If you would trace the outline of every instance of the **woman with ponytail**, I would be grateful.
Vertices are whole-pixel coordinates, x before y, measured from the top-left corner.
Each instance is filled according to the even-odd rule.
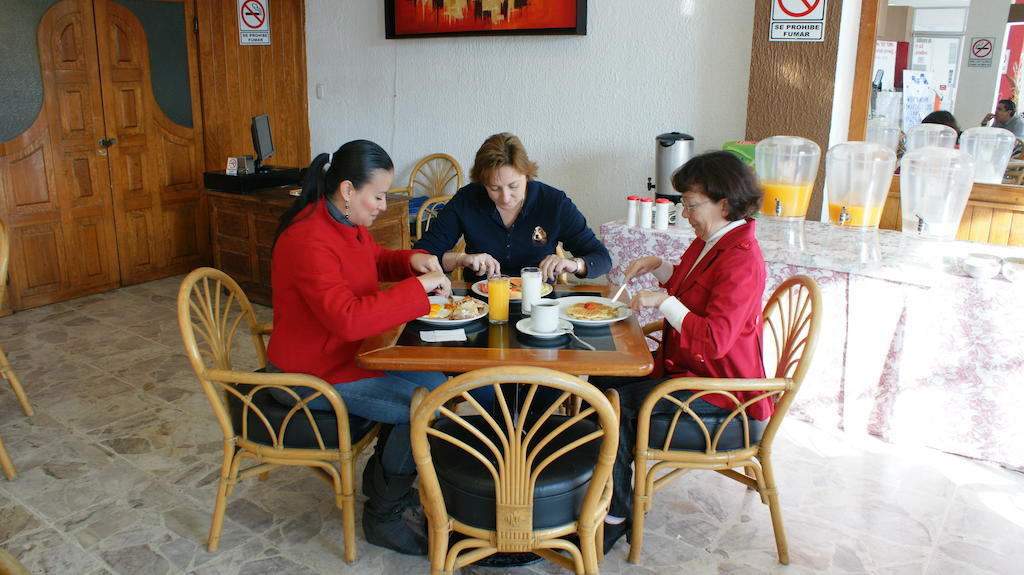
[[[302,193],[281,219],[272,255],[273,331],[268,350],[268,371],[312,374],[333,384],[345,401],[350,414],[387,424],[363,473],[363,491],[369,498],[363,512],[363,526],[368,542],[408,554],[426,554],[427,542],[422,514],[414,488],[415,470],[409,437],[409,417],[411,396],[418,385],[433,389],[447,379],[440,373],[363,370],[354,361],[362,340],[429,313],[428,294],[451,295],[451,286],[436,257],[419,250],[388,250],[377,245],[367,229],[386,207],[386,195],[394,175],[392,160],[380,146],[364,139],[343,144],[333,155],[319,154],[311,163],[304,179]],[[323,397],[309,403],[311,408],[331,409]],[[282,403],[295,403],[283,393],[276,396]],[[381,282],[397,282],[387,289],[380,288]]]

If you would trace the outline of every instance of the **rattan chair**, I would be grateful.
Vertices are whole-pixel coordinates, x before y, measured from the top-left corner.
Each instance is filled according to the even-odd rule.
[[[0,437],[0,469],[2,469],[5,475],[8,480],[13,480],[17,478],[17,472],[3,442],[2,437]]]
[[[772,379],[677,378],[663,382],[647,396],[638,415],[635,457],[633,525],[629,561],[637,562],[642,549],[644,513],[652,507],[653,494],[675,479],[694,469],[714,470],[755,490],[769,507],[780,562],[787,565],[789,558],[771,459],[772,444],[780,425],[803,381],[815,349],[821,322],[821,296],[816,283],[810,277],[798,275],[787,280],[774,291],[764,308],[764,349],[769,362],[765,365]],[[712,422],[706,417],[702,420],[694,415],[689,406],[695,399],[712,394],[724,396],[736,407],[731,413]],[[769,396],[775,401],[774,413],[765,423],[747,417],[745,407]],[[674,413],[651,415],[655,405],[662,400],[676,405]],[[757,396],[742,402],[733,394],[739,391],[760,392]],[[669,394],[692,389],[695,393],[683,402]]]
[[[463,177],[462,169],[454,157],[443,153],[436,153],[428,156],[419,161],[411,172],[408,188],[411,196],[422,196],[435,197],[447,195],[454,195],[456,191],[462,187]]]
[[[457,376],[428,394],[425,389],[418,389],[412,404],[412,446],[420,477],[420,494],[428,520],[431,575],[452,574],[454,570],[499,552],[532,552],[579,574],[598,573],[597,562],[604,556],[601,547],[603,523],[611,497],[611,470],[618,439],[618,401],[614,390],[606,395],[577,377],[544,368],[514,366],[482,369]],[[493,388],[497,406],[489,412],[468,392],[481,388]],[[576,415],[557,414],[558,406],[577,396],[585,407]],[[551,389],[558,399],[531,412],[538,389]],[[458,414],[446,407],[453,398],[463,399]],[[520,397],[521,411],[504,398]]]
[[[266,368],[265,335],[269,334],[270,326],[258,323],[251,304],[237,283],[224,273],[212,268],[199,268],[188,275],[181,284],[178,296],[178,317],[186,354],[213,409],[223,434],[223,461],[208,545],[210,551],[217,551],[228,497],[240,480],[254,476],[265,479],[268,472],[282,466],[308,466],[333,487],[336,504],[342,512],[345,561],[352,562],[356,558],[353,460],[374,439],[379,426],[363,419],[349,416],[344,402],[332,385],[310,375],[244,371],[234,365],[233,355],[243,355],[247,335],[255,349],[256,365],[250,367]],[[307,403],[321,396],[326,397],[333,411],[309,410]],[[285,394],[297,403],[287,407],[270,396],[273,389]],[[310,390],[314,393],[303,399],[301,394]]]
[[[428,198],[420,207],[416,214],[415,233],[414,241],[419,240],[428,229],[433,219],[437,217],[443,208],[454,196],[453,194],[445,195]]]
[[[31,575],[30,571],[16,558],[0,547],[0,575]]]
[[[9,382],[16,396],[25,415],[30,416],[34,413],[32,406],[3,349],[0,346],[0,375]],[[5,292],[7,284],[7,276],[10,252],[10,247],[8,230],[4,222],[0,221],[0,302],[5,301]]]

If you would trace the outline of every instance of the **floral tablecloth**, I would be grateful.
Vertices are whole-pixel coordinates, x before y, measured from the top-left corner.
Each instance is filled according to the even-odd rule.
[[[1024,407],[1024,282],[1011,283],[1001,276],[980,281],[960,272],[959,260],[966,254],[978,252],[1024,258],[1024,249],[957,241],[943,242],[922,241],[893,231],[851,232],[817,222],[803,222],[804,250],[790,249],[783,225],[759,219],[757,233],[767,264],[768,277],[765,298],[788,277],[802,273],[816,280],[823,294],[824,325],[810,373],[792,409],[793,416],[825,426],[873,434],[892,442],[915,443],[974,458],[992,461],[1016,469],[1024,469],[1024,415],[1014,413]],[[608,277],[611,284],[621,283],[626,263],[641,256],[656,255],[676,263],[695,235],[686,223],[663,231],[629,227],[618,221],[601,225],[602,238],[612,255],[613,265]],[[651,276],[631,281],[626,290],[659,289]],[[656,309],[641,313],[641,323],[661,319]],[[880,253],[878,262],[863,263],[862,253]]]

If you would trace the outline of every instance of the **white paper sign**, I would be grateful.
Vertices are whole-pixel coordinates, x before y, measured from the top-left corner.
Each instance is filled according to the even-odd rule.
[[[928,72],[911,70],[903,70],[903,108],[902,129],[906,132],[909,128],[919,124],[924,117],[933,111],[947,108],[943,104],[948,103],[949,91],[948,85],[939,82],[937,74]]]
[[[826,0],[772,0],[770,36],[769,41],[806,42],[823,42],[824,34],[826,7]]]
[[[969,44],[968,67],[991,67],[993,63],[993,54],[995,50],[995,37],[972,37]]]
[[[271,45],[270,31],[269,0],[237,0],[240,37],[240,45]]]
[[[896,64],[897,42],[891,41],[877,41],[876,46],[874,60],[874,71],[872,75],[872,83],[877,78],[881,78],[881,91],[893,91]]]

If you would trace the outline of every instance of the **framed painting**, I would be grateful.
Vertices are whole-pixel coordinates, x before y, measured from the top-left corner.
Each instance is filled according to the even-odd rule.
[[[386,38],[391,39],[451,36],[508,35],[541,34],[586,35],[586,0],[385,0]]]

